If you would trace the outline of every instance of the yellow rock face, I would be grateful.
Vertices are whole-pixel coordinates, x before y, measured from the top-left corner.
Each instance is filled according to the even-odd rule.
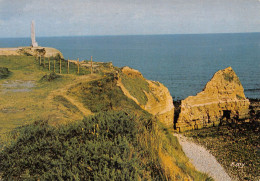
[[[246,98],[244,94],[244,90],[237,76],[230,66],[226,69],[216,72],[212,79],[207,83],[203,91],[199,93],[195,96],[190,96],[181,102],[181,110],[176,126],[180,131],[182,131],[194,129],[198,129],[203,127],[207,127],[219,124],[220,119],[227,116],[231,118],[235,118],[242,119],[247,118],[249,111],[249,106],[250,102]]]
[[[122,69],[122,73],[133,79],[137,78],[142,79],[148,83],[149,91],[150,92],[148,92],[144,90],[139,90],[144,92],[146,97],[147,97],[147,101],[145,105],[143,105],[130,93],[131,91],[127,89],[126,88],[121,81],[121,80],[120,76],[118,80],[118,85],[127,97],[128,97],[136,102],[140,107],[158,118],[165,126],[169,127],[173,127],[174,113],[174,107],[172,97],[170,94],[169,90],[162,84],[158,82],[150,81],[145,79],[139,71],[133,69],[128,67],[125,67]]]
[[[150,93],[145,93],[148,99],[147,104],[142,108],[147,111],[153,115],[157,116],[158,119],[168,127],[173,127],[174,113],[174,107],[172,97],[170,94],[168,89],[162,84],[161,83],[147,80],[147,81],[149,84]]]

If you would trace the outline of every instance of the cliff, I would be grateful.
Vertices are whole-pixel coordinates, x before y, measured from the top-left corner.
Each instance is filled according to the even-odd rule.
[[[162,84],[158,82],[146,80],[139,71],[133,69],[128,67],[123,67],[121,70],[122,73],[119,76],[118,82],[117,84],[121,89],[127,97],[135,101],[140,107],[158,118],[165,126],[169,127],[173,127],[174,113],[174,107],[172,98],[168,89]]]
[[[227,119],[232,118],[243,119],[247,118],[249,111],[249,100],[245,97],[243,88],[241,84],[239,79],[231,67],[216,72],[212,79],[207,83],[203,91],[199,93],[195,96],[190,96],[181,102],[181,109],[179,117],[176,124],[176,128],[182,131],[194,129],[198,129],[203,127],[207,127],[219,124],[220,120],[224,118]]]

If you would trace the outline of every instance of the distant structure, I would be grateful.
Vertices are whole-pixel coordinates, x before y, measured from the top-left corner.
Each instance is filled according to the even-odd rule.
[[[31,39],[32,43],[31,46],[34,47],[38,47],[38,43],[36,42],[35,35],[35,25],[34,21],[32,21],[31,28]]]

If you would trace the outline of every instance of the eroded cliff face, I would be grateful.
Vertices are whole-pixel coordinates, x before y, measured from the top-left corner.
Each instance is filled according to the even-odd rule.
[[[195,96],[190,96],[181,102],[181,109],[179,117],[176,124],[176,128],[181,131],[189,130],[194,129],[198,129],[203,127],[207,127],[219,124],[220,120],[225,117],[228,118],[233,118],[244,119],[248,117],[250,101],[246,98],[244,94],[244,90],[237,76],[231,67],[226,68],[226,69],[216,72],[212,79],[207,83],[203,91],[199,93]]]
[[[119,76],[118,85],[121,88],[125,95],[135,101],[140,107],[158,118],[165,126],[169,127],[173,127],[174,113],[174,107],[172,98],[168,89],[162,84],[158,82],[146,80],[139,71],[133,69],[128,67],[121,68],[122,74]],[[133,87],[131,87],[131,82],[133,83]]]

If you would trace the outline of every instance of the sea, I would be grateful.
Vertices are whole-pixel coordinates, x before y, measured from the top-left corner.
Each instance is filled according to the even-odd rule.
[[[63,37],[36,37],[37,42],[41,46],[53,47],[59,49],[63,54],[66,59],[72,59],[89,60],[93,55],[93,61],[110,62],[119,67],[128,66],[138,70],[142,73],[145,78],[163,83],[169,90],[174,100],[179,100],[184,99],[189,96],[192,96],[203,90],[206,84],[218,70],[231,66],[238,76],[243,86],[246,97],[251,98],[260,98],[260,33],[237,33],[235,34],[189,34],[167,35],[136,35],[114,36],[85,36]],[[30,46],[30,37],[27,38],[0,38],[0,47],[7,47]]]

